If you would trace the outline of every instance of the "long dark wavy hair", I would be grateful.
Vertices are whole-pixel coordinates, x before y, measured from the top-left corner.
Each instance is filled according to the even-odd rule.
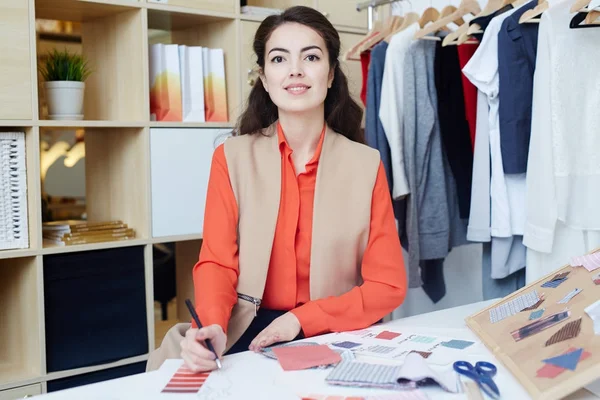
[[[313,8],[302,6],[295,6],[284,10],[281,14],[271,15],[264,19],[257,31],[254,38],[253,47],[260,70],[264,71],[266,43],[274,30],[285,23],[298,23],[313,29],[323,38],[328,50],[330,68],[334,68],[334,75],[332,86],[327,93],[324,106],[325,120],[330,128],[356,142],[364,143],[364,137],[361,127],[363,110],[350,96],[347,79],[340,67],[338,59],[340,51],[340,39],[337,31],[325,16]],[[233,132],[235,136],[259,133],[261,129],[268,127],[278,119],[278,110],[265,89],[260,79],[257,79],[248,97],[246,108],[239,118]]]

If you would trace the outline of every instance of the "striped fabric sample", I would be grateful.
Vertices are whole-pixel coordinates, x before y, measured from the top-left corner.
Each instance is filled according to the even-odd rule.
[[[395,365],[374,364],[354,361],[356,362],[343,362],[333,369],[326,379],[327,383],[335,385],[361,387],[372,387],[386,389],[399,389],[403,387],[397,382],[397,378],[400,373],[401,366]],[[414,384],[410,387],[416,387]]]
[[[548,288],[555,288],[567,280],[567,278],[562,278],[560,279],[559,279],[548,281],[541,285],[541,287]]]
[[[500,321],[504,319],[517,314],[524,309],[533,305],[537,303],[540,299],[536,291],[535,290],[517,297],[492,309],[489,310],[490,318],[491,323],[495,323]]]
[[[578,319],[570,322],[565,325],[554,334],[546,341],[545,346],[549,346],[556,343],[566,340],[574,338],[578,336],[581,330],[582,317]]]
[[[196,373],[191,370],[184,365],[182,365],[174,374],[162,391],[164,393],[197,393],[203,385],[210,374],[210,372]]]
[[[576,288],[575,289],[567,294],[564,298],[557,302],[559,304],[565,304],[567,303],[574,297],[582,291],[582,289]]]
[[[573,257],[570,265],[574,267],[577,266],[582,266],[590,272],[600,268],[600,253],[593,253],[588,255]]]
[[[420,355],[424,358],[427,359],[430,355],[431,357],[432,352],[430,352],[418,351],[414,350],[410,352],[412,353],[416,353]]]

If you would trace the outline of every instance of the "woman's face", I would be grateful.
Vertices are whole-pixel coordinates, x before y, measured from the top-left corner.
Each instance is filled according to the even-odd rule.
[[[265,55],[265,65],[261,75],[261,79],[274,104],[282,111],[295,113],[309,111],[322,108],[329,88],[333,79],[333,71],[330,67],[328,50],[322,37],[314,30],[304,25],[296,23],[285,23],[274,30],[266,44]]]

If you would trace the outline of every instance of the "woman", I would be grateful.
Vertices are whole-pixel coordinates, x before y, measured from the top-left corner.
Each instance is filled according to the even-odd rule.
[[[273,344],[335,331],[359,329],[375,323],[402,303],[406,292],[406,281],[401,248],[395,224],[386,176],[377,151],[364,145],[360,129],[362,110],[349,94],[347,82],[338,62],[340,43],[337,31],[321,13],[308,7],[294,7],[265,19],[255,34],[254,47],[260,69],[260,77],[250,93],[247,108],[240,118],[233,137],[217,148],[213,157],[207,193],[203,246],[193,272],[197,313],[204,327],[199,330],[189,324],[172,329],[175,336],[186,333],[179,345],[186,365],[197,372],[216,369],[215,355],[205,348],[204,340],[210,338],[218,356],[248,350],[257,351]],[[174,347],[169,333],[158,352]]]

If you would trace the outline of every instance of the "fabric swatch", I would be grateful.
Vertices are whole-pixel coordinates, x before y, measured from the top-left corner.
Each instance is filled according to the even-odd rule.
[[[367,349],[368,352],[379,354],[385,354],[393,352],[397,348],[395,347],[375,345],[373,346],[369,346]]]
[[[511,335],[515,341],[519,341],[536,334],[539,333],[560,323],[571,316],[571,311],[567,310],[562,311],[534,321],[522,327],[511,332]]]
[[[543,360],[544,363],[553,365],[564,369],[568,369],[574,371],[578,364],[583,352],[582,347],[573,351],[554,357]]]
[[[203,385],[210,374],[210,372],[196,373],[184,365],[182,365],[174,374],[166,385],[162,390],[163,393],[197,393]]]
[[[447,342],[442,342],[441,345],[445,347],[457,349],[462,350],[474,344],[475,343],[470,341],[451,339],[453,340],[451,340]]]
[[[525,308],[522,310],[520,311],[529,311],[537,309],[545,300],[544,295],[540,296],[540,300],[533,305]]]
[[[572,257],[570,265],[574,267],[578,266],[582,266],[590,272],[600,268],[600,253],[593,253],[587,255]]]
[[[595,285],[600,285],[600,273],[596,273],[598,274],[595,274],[592,278],[593,281]]]
[[[566,271],[555,275],[550,281],[559,280],[566,278],[567,278],[570,273],[570,271]]]
[[[529,317],[529,320],[533,320],[541,318],[545,310],[546,309],[542,309],[538,310],[532,311]]]
[[[422,351],[412,350],[411,353],[416,353],[420,355],[424,358],[427,359],[430,355],[431,357],[432,352],[426,352]]]
[[[460,392],[460,381],[456,372],[452,368],[444,371],[433,371],[422,356],[410,352],[402,365],[394,365],[378,364],[355,361],[339,363],[331,372],[325,380],[327,384],[355,387],[377,388],[395,390],[417,389],[421,384],[437,384],[445,390],[452,393]]]
[[[555,365],[549,364],[545,364],[542,368],[538,369],[536,375],[537,377],[548,378],[552,379],[558,376],[565,371],[565,369]],[[579,358],[579,362],[584,360],[591,356],[591,352],[584,351]],[[568,354],[578,349],[571,347],[566,351],[562,354]]]
[[[396,338],[397,337],[401,336],[401,334],[399,333],[388,331],[384,331],[380,333],[375,337],[378,339],[391,340]]]
[[[437,338],[426,336],[419,335],[411,339],[412,342],[421,343],[426,343],[424,344],[432,343],[437,340],[435,339]]]
[[[553,344],[558,343],[562,341],[574,338],[578,336],[581,330],[582,317],[570,322],[566,324],[561,328],[546,341],[545,346],[549,346]]]
[[[567,303],[574,297],[582,291],[582,289],[576,288],[575,289],[568,293],[564,298],[557,302],[559,304],[565,304]]]
[[[344,342],[340,342],[332,343],[332,345],[338,347],[348,349],[352,349],[352,348],[360,346],[362,344],[358,343],[349,341],[342,341]]]
[[[520,311],[537,303],[540,299],[537,294],[537,291],[534,291],[521,295],[513,299],[494,308],[489,310],[490,318],[491,323],[495,323],[500,321],[511,316],[515,315],[520,312]]]
[[[284,371],[290,371],[308,369],[314,367],[335,364],[339,363],[342,359],[340,354],[334,351],[326,345],[318,345],[316,346],[295,346],[279,347],[273,348],[273,352]]]
[[[563,278],[561,279],[560,279],[548,281],[541,285],[541,287],[548,288],[555,288],[567,280],[567,278]]]

